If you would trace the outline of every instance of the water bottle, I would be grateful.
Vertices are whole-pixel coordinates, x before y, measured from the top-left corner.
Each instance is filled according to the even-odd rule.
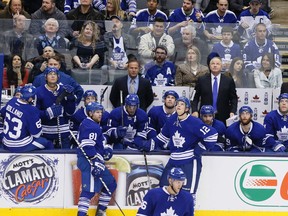
[[[257,121],[258,115],[258,113],[256,112],[258,112],[256,107],[255,109],[254,107],[253,120],[256,121]]]
[[[264,105],[268,105],[268,92],[265,92],[264,97]]]
[[[244,104],[247,105],[248,103],[248,92],[245,92],[244,100]]]

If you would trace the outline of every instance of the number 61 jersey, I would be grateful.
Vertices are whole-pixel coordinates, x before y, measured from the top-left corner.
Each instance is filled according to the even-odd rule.
[[[175,165],[180,165],[192,160],[193,156],[201,153],[202,151],[212,149],[216,143],[218,135],[216,129],[205,124],[198,118],[188,115],[184,120],[179,120],[177,113],[171,116],[165,124],[162,129],[160,133],[153,139],[159,147],[169,148],[171,153],[170,156],[170,161]]]

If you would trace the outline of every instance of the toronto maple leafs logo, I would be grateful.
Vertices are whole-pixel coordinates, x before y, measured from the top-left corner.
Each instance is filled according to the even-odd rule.
[[[165,86],[167,82],[167,78],[164,77],[163,74],[159,73],[161,74],[158,74],[156,78],[154,80],[155,85],[158,86]]]
[[[132,128],[134,127],[129,124],[127,128],[127,132],[125,137],[129,139],[134,139],[134,138],[136,134],[136,129]]]
[[[172,207],[170,207],[170,208],[166,210],[166,212],[161,213],[161,215],[159,216],[179,216],[175,213],[175,209],[174,211]]]
[[[179,132],[177,130],[174,135],[173,134],[172,139],[175,147],[176,146],[178,148],[183,147],[183,145],[185,142],[185,138],[181,136]]]
[[[285,125],[284,127],[282,127],[280,131],[277,131],[277,136],[280,141],[287,141],[288,139],[288,129]]]

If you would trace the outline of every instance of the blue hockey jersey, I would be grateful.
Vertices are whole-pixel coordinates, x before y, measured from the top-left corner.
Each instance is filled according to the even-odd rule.
[[[130,28],[133,29],[138,27],[149,26],[154,24],[155,18],[159,17],[163,19],[166,23],[168,20],[168,19],[167,15],[163,12],[157,9],[156,13],[153,15],[150,14],[148,9],[146,7],[145,9],[141,9],[136,13],[136,17],[134,17],[132,21],[131,26]]]
[[[9,101],[2,110],[1,113],[5,117],[4,122],[4,127],[3,132],[4,136],[3,140],[3,144],[8,147],[20,149],[16,152],[21,152],[21,150],[31,143],[32,143],[34,138],[39,138],[41,134],[42,129],[39,110],[35,107],[29,104],[24,103],[18,99],[14,97]]]
[[[264,152],[265,150],[265,142],[266,134],[265,129],[262,125],[257,122],[252,121],[252,124],[249,131],[246,133],[243,131],[240,125],[240,121],[238,121],[229,126],[226,131],[227,149],[228,151],[232,151],[236,152],[241,151],[260,152]]]
[[[55,104],[57,98],[64,90],[63,86],[59,85],[58,85],[57,89],[53,92],[47,89],[45,84],[36,89],[36,94],[37,98],[36,102],[36,106],[40,111],[40,117],[42,121],[43,132],[43,136],[50,140],[53,139],[58,139],[58,133],[61,133],[62,138],[67,137],[70,135],[69,128],[69,116],[70,116],[75,112],[76,106],[75,101],[66,100],[65,98],[61,101],[61,105],[62,105],[64,109],[64,115],[59,117],[59,126],[57,123],[57,118],[54,118],[50,119],[46,114],[46,109]]]
[[[186,191],[182,190],[175,196],[169,194],[166,188],[164,187],[162,188],[156,188],[148,191],[144,198],[140,208],[139,209],[136,216],[160,216],[164,215],[175,216],[194,216],[194,204],[193,199],[190,193]]]
[[[147,72],[145,76],[146,79],[150,80],[151,85],[154,86],[174,86],[175,84],[175,79],[176,69],[175,65],[171,62],[169,61],[165,61],[162,65],[156,64],[155,64],[147,70]]]
[[[163,127],[161,132],[154,138],[155,144],[161,148],[166,148],[170,149],[171,154],[170,155],[169,163],[173,165],[179,165],[184,164],[192,160],[195,154],[201,154],[200,150],[194,154],[194,150],[198,145],[199,141],[202,143],[201,148],[207,150],[212,149],[217,141],[218,134],[216,129],[205,124],[198,118],[189,115],[184,119],[179,121],[177,113],[169,118]]]
[[[282,115],[279,110],[273,110],[266,115],[264,121],[264,125],[268,138],[266,142],[268,146],[273,147],[275,144],[276,146],[276,141],[278,141],[282,144],[285,145],[286,149],[288,146],[288,120],[287,116]]]
[[[211,52],[215,52],[218,53],[221,58],[223,63],[227,62],[231,62],[235,57],[242,57],[240,45],[235,43],[232,40],[231,42],[228,46],[226,45],[221,41],[222,42],[216,43],[214,44]]]

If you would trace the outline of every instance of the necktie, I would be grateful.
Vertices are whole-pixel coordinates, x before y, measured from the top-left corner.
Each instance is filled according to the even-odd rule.
[[[133,79],[132,78],[130,82],[129,93],[131,94],[135,94],[135,80]]]
[[[213,90],[213,107],[216,113],[217,109],[217,104],[218,90],[218,86],[217,77],[214,77]]]

